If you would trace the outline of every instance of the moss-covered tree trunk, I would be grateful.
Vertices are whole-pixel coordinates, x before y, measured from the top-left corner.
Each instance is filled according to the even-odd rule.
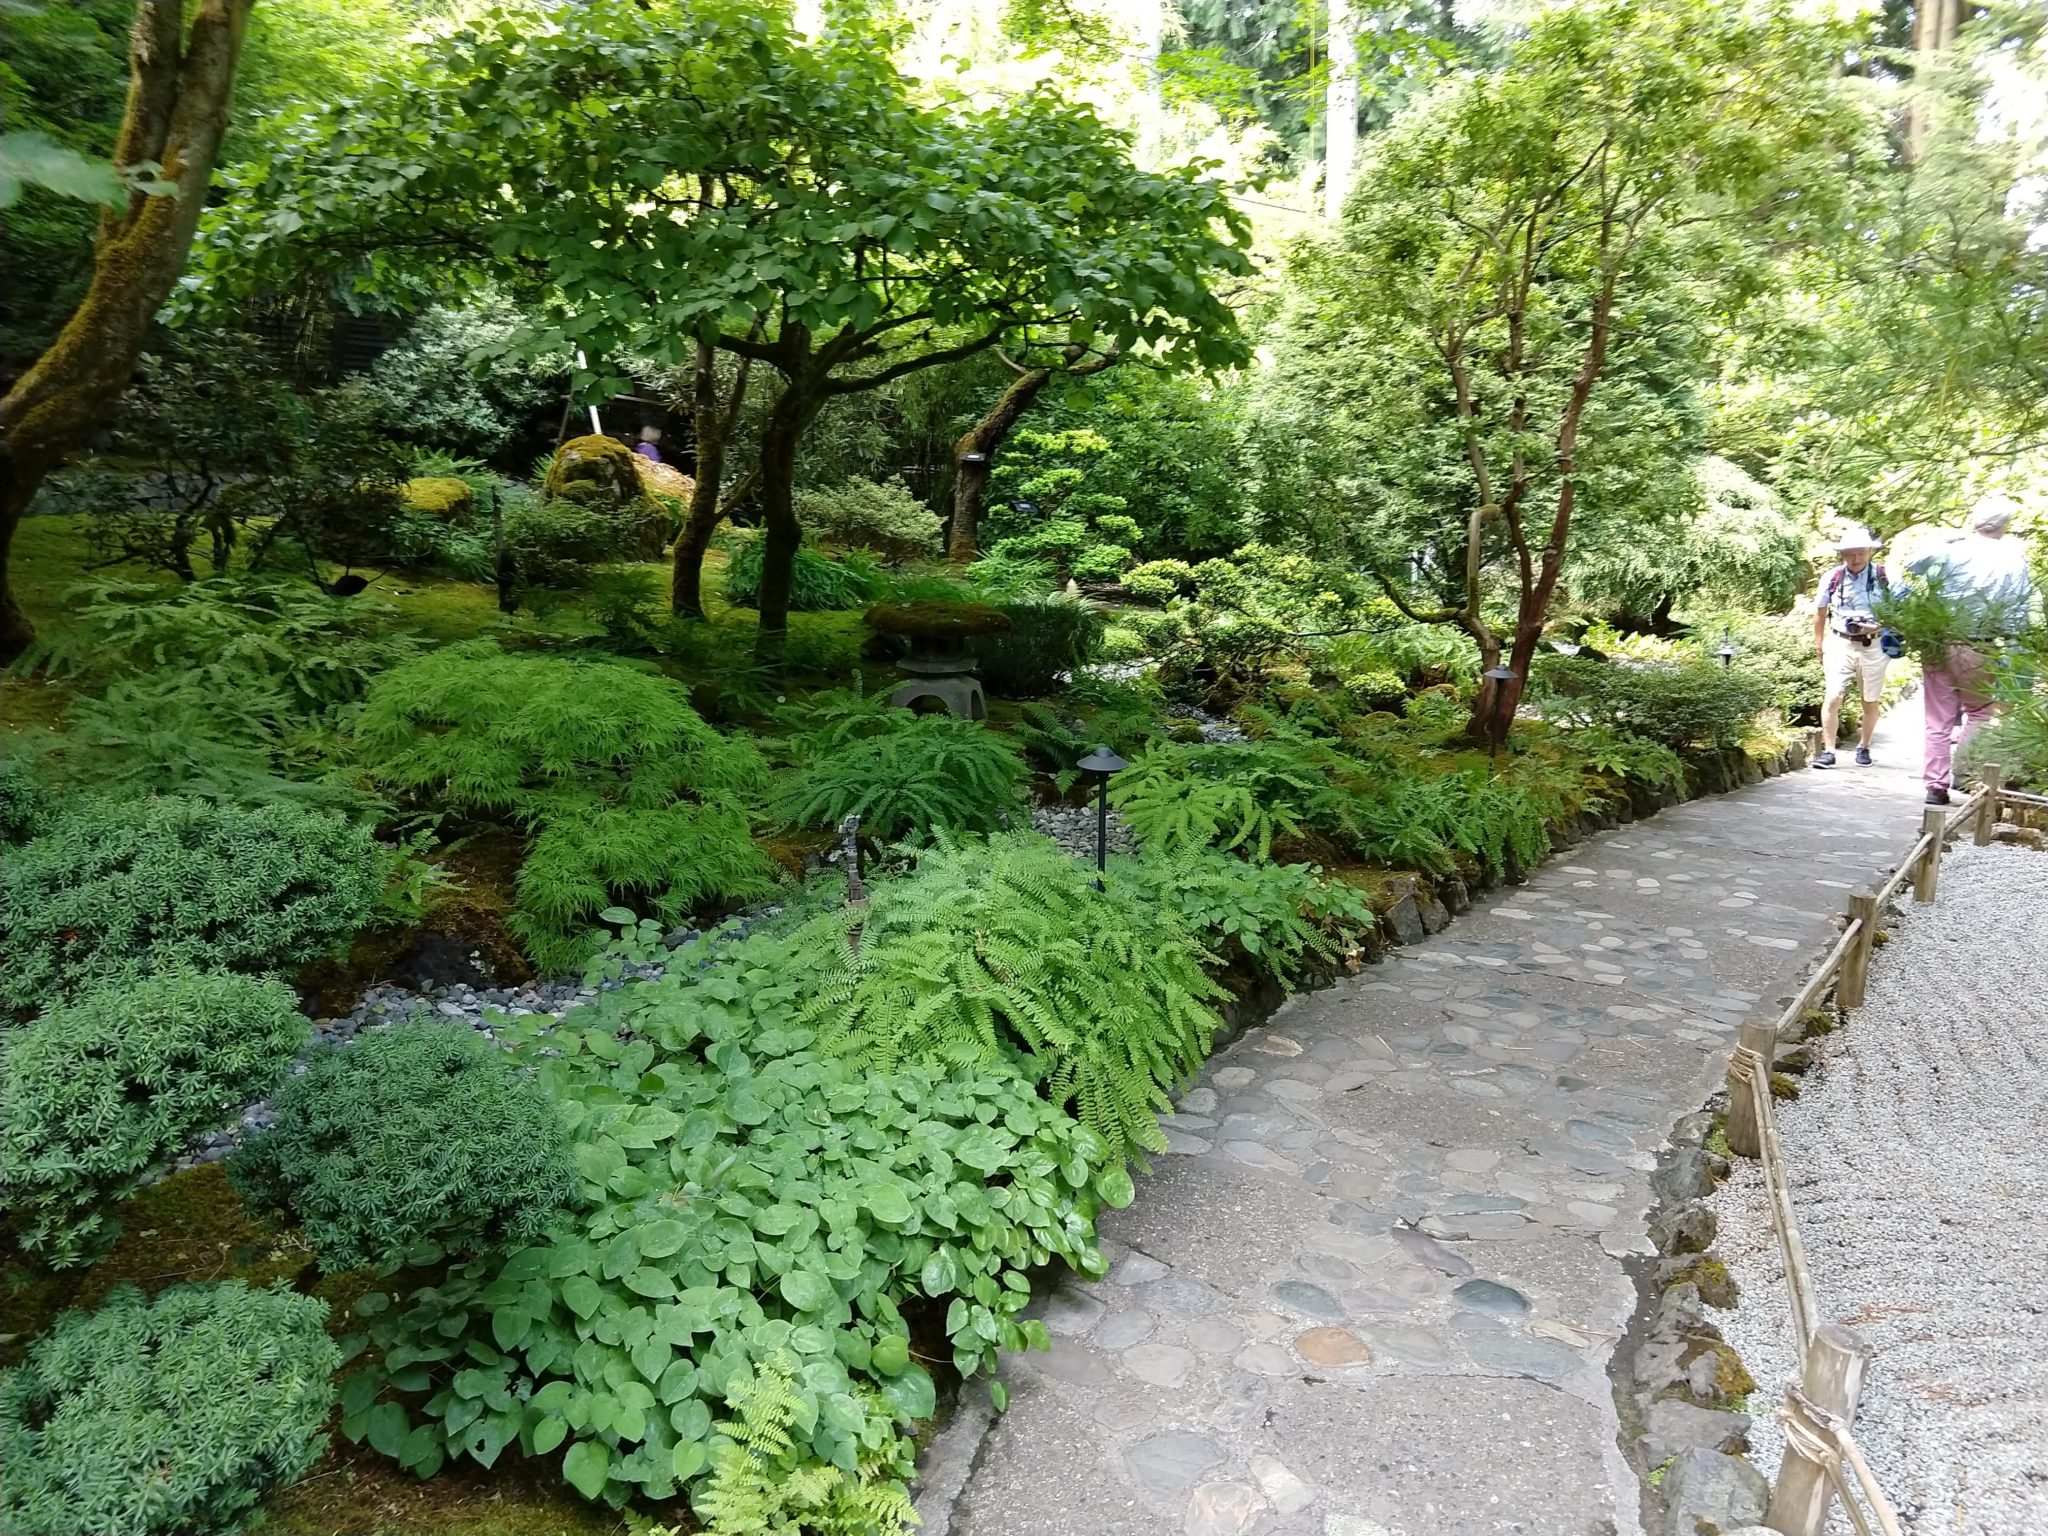
[[[764,545],[759,597],[759,634],[756,653],[765,661],[780,657],[786,636],[795,562],[801,536],[793,495],[797,451],[804,431],[823,402],[810,379],[789,378],[763,430],[760,458],[760,492]]]
[[[1013,367],[1018,375],[986,415],[956,441],[953,449],[955,474],[952,513],[948,528],[947,559],[964,564],[978,559],[978,532],[995,455],[1016,423],[1058,372],[1071,377],[1097,373],[1118,361],[1119,351],[1114,345],[1106,352],[1087,359],[1081,347],[1067,347],[1062,369]]]
[[[727,506],[722,499],[726,452],[746,395],[751,359],[741,356],[730,396],[721,400],[718,386],[715,348],[700,341],[694,367],[692,409],[695,438],[695,473],[689,510],[673,547],[672,611],[679,616],[703,618],[702,567],[708,545]],[[742,485],[753,484],[751,475]]]
[[[30,644],[34,633],[9,584],[7,557],[20,520],[46,476],[85,443],[125,390],[152,321],[184,268],[226,125],[246,24],[255,0],[196,0],[187,26],[181,0],[139,0],[130,46],[130,85],[115,151],[115,163],[124,169],[154,163],[173,195],[132,193],[124,206],[107,209],[99,222],[92,279],[79,306],[53,343],[0,402],[0,661],[11,660]]]

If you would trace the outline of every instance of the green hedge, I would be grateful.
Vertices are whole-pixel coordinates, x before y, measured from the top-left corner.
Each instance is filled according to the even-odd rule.
[[[266,1489],[302,1478],[322,1455],[339,1351],[324,1331],[327,1306],[316,1299],[232,1284],[175,1286],[149,1302],[134,1287],[118,1287],[95,1313],[67,1312],[17,1367],[0,1376],[0,1524],[10,1536],[193,1536],[242,1531]]]
[[[1738,745],[1773,698],[1773,683],[1746,668],[1707,660],[1630,663],[1594,661],[1582,658],[1550,657],[1538,661],[1533,677],[1546,719],[1569,726],[1601,725],[1679,750],[1692,747],[1721,748]]]
[[[103,1210],[132,1192],[149,1169],[177,1153],[198,1133],[220,1125],[277,1082],[312,1032],[288,989],[276,981],[223,974],[172,973],[98,990],[6,1035],[4,1047],[4,1163],[0,1168],[7,1227],[22,1247],[57,1268],[87,1263],[112,1240],[116,1229]]]

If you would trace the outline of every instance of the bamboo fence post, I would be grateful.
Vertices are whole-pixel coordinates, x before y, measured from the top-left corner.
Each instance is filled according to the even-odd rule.
[[[1805,1358],[1800,1395],[1847,1426],[1853,1421],[1871,1348],[1851,1328],[1830,1321],[1817,1328]],[[1833,1489],[1828,1462],[1815,1457],[1802,1435],[1790,1434],[1764,1523],[1785,1536],[1824,1536]],[[1788,1403],[1788,1417],[1799,1419],[1800,1407],[1796,1401]]]
[[[1973,830],[1973,844],[1983,847],[1991,842],[1998,815],[1999,799],[2002,780],[1998,765],[1988,763],[1983,766],[1983,775],[1986,787],[1984,797],[1977,810]]]
[[[1752,1159],[1762,1155],[1762,1135],[1754,1093],[1769,1093],[1769,1074],[1775,1059],[1776,1035],[1774,1023],[1745,1022],[1741,1027],[1736,1050],[1731,1060],[1728,1076],[1729,1100],[1725,1134],[1731,1152]]]
[[[1854,943],[1843,961],[1836,985],[1836,1003],[1843,1008],[1861,1007],[1865,998],[1867,975],[1879,918],[1879,903],[1874,893],[1858,891],[1849,897],[1848,914],[1851,922],[1861,924]]]
[[[1917,903],[1926,904],[1934,901],[1937,894],[1939,863],[1946,834],[1946,812],[1942,807],[1930,806],[1923,812],[1922,835],[1928,845],[1914,873],[1914,896]]]

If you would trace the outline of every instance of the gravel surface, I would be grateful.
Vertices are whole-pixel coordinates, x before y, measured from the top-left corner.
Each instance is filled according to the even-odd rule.
[[[1875,1349],[1855,1430],[1858,1443],[1912,1536],[2037,1536],[2048,1531],[2048,1032],[2048,856],[2021,847],[1957,847],[1945,858],[1937,903],[1900,909],[1874,962],[1866,1003],[1842,1030],[1815,1043],[1818,1060],[1798,1101],[1780,1107],[1780,1129],[1821,1316],[1853,1325]],[[1786,1291],[1758,1163],[1740,1161],[1718,1198],[1719,1251],[1744,1294],[1722,1327],[1758,1381],[1755,1462],[1773,1473],[1783,1449],[1771,1408],[1796,1373]],[[1850,1529],[1838,1510],[1829,1531]]]

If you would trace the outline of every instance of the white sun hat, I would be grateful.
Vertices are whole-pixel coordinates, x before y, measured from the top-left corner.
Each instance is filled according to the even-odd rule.
[[[1834,543],[1838,551],[1845,551],[1857,549],[1875,550],[1883,547],[1883,541],[1875,536],[1866,526],[1851,524]]]

